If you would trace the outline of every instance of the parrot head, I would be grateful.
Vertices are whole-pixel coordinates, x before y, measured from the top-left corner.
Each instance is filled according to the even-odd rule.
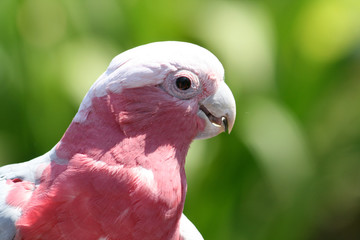
[[[182,129],[192,133],[191,137],[201,139],[213,137],[224,131],[230,132],[234,124],[236,114],[234,97],[231,91],[224,81],[224,69],[219,60],[209,51],[194,44],[182,42],[169,41],[167,42],[156,42],[140,46],[121,53],[112,60],[108,68],[93,85],[84,99],[76,116],[73,121],[80,123],[86,121],[94,103],[94,99],[106,96],[116,119],[125,133],[139,132],[147,126],[158,126],[165,125],[172,128]],[[130,123],[133,123],[133,131],[131,131]]]

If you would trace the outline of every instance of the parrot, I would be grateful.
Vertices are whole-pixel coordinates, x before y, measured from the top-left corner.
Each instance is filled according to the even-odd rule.
[[[144,44],[125,51],[113,58],[105,72],[96,80],[83,99],[76,114],[59,142],[49,151],[43,155],[29,161],[2,166],[0,170],[0,240],[7,240],[72,240],[76,239],[97,240],[197,240],[204,239],[195,226],[183,213],[187,187],[184,164],[192,140],[211,138],[223,132],[232,132],[236,114],[235,100],[231,90],[224,81],[224,68],[216,56],[207,49],[192,43],[177,41],[163,41]]]

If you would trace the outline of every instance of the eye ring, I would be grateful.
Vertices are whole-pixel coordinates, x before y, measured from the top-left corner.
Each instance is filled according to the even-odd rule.
[[[191,86],[191,81],[188,77],[182,76],[181,76],[176,79],[176,84],[177,88],[184,91],[190,88]]]
[[[202,85],[199,78],[195,73],[188,70],[182,69],[174,72],[170,72],[166,77],[164,81],[161,85],[161,86],[166,92],[175,97],[181,99],[189,99],[194,97],[199,94],[202,90]]]

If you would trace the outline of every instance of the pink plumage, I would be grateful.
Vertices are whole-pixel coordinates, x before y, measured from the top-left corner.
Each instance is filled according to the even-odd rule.
[[[144,45],[121,54],[114,59],[107,70],[96,82],[85,97],[75,118],[56,147],[43,156],[26,163],[1,167],[0,173],[5,181],[0,181],[0,193],[4,193],[5,199],[0,198],[0,235],[1,239],[8,239],[15,234],[15,239],[95,239],[150,239],[176,240],[181,239],[202,239],[201,235],[182,213],[187,189],[184,167],[186,154],[193,139],[212,137],[227,129],[231,130],[235,117],[235,102],[231,92],[223,81],[223,69],[216,57],[206,50],[193,44],[177,42],[163,42]],[[6,231],[4,226],[11,225],[15,226]],[[5,210],[10,213],[1,215]]]

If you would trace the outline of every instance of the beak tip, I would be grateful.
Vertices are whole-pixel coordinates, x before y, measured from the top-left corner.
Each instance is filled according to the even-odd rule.
[[[230,132],[228,126],[228,119],[227,118],[223,116],[222,118],[221,116],[221,120],[224,126],[224,131],[228,133],[229,135]]]

